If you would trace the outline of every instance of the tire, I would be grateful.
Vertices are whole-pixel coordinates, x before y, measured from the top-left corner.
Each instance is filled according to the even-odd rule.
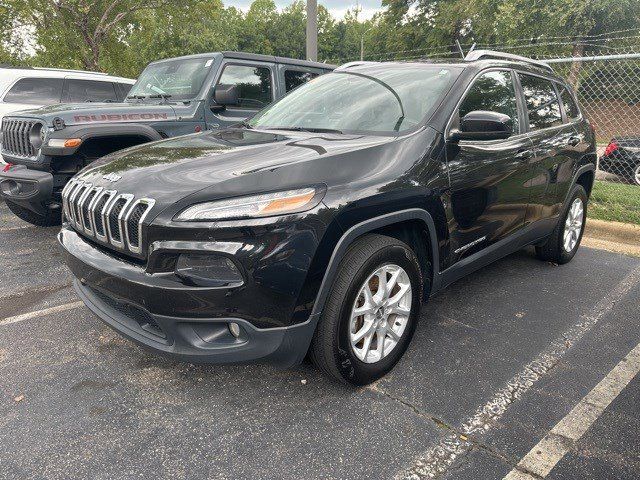
[[[630,176],[630,178],[631,182],[635,185],[640,186],[640,163],[634,167],[634,168]]]
[[[588,198],[584,189],[581,185],[576,184],[572,187],[567,204],[555,228],[546,243],[536,247],[536,253],[539,259],[561,265],[567,263],[572,260],[579,248],[586,223]],[[572,222],[573,226],[574,237],[569,244],[570,248],[567,248],[565,232],[567,228],[567,218],[576,212],[572,210],[579,199],[582,206],[581,222],[579,226],[575,222]]]
[[[418,259],[409,246],[393,238],[375,234],[369,234],[357,240],[350,248],[341,263],[310,346],[309,357],[316,367],[338,381],[353,385],[366,385],[380,378],[390,371],[403,355],[413,336],[419,315],[422,300],[423,280]],[[370,308],[377,311],[356,318],[352,323],[352,311],[364,298],[364,287],[369,288],[369,292],[374,293],[370,286],[383,277],[373,275],[381,271],[386,279],[393,278],[393,271],[397,274],[397,285],[391,289],[390,301],[397,297],[410,286],[410,297],[405,293],[397,307],[405,312],[409,309],[408,314],[391,313],[394,307],[388,305]],[[364,345],[369,334],[359,343],[352,345],[353,335],[365,328],[370,331],[378,325],[369,342],[371,349],[367,355]],[[378,288],[368,305],[373,305],[382,290]],[[358,358],[357,348],[360,355],[364,354],[364,358]]]
[[[26,222],[37,226],[46,227],[61,225],[61,214],[59,210],[50,211],[44,216],[36,213],[19,205],[5,199],[6,204],[12,213],[13,213],[22,220]]]

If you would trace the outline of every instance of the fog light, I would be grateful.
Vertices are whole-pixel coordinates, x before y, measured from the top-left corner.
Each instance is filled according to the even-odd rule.
[[[205,254],[181,254],[176,264],[175,271],[176,275],[193,284],[198,286],[219,287],[236,287],[243,284],[243,279],[242,275],[232,260],[225,256]]]
[[[236,338],[238,338],[240,335],[240,328],[238,324],[234,322],[233,322],[229,324],[229,330],[232,335]]]

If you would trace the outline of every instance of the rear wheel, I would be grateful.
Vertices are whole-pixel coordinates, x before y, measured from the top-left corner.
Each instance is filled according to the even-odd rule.
[[[568,263],[575,255],[580,245],[586,222],[587,194],[581,185],[574,185],[570,193],[568,204],[560,218],[551,236],[545,244],[536,247],[536,254],[540,259],[560,264]]]
[[[640,186],[640,163],[637,165],[636,165],[632,175],[631,174],[631,179],[635,185],[636,185]]]
[[[48,210],[47,215],[40,215],[26,208],[5,199],[5,202],[12,213],[13,213],[22,220],[31,224],[44,227],[61,225],[61,215],[60,210]]]
[[[342,261],[310,348],[310,358],[317,367],[339,381],[356,385],[363,385],[373,382],[391,370],[403,355],[414,333],[420,309],[422,285],[421,271],[415,254],[406,244],[390,237],[372,234],[363,237],[355,243]]]

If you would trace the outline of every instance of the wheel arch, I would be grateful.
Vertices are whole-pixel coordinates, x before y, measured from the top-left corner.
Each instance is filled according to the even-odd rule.
[[[413,248],[418,258],[425,280],[425,289],[427,294],[438,289],[439,277],[437,273],[439,262],[439,251],[435,223],[430,213],[424,209],[414,208],[385,214],[365,220],[349,228],[339,239],[334,248],[315,299],[311,315],[316,317],[321,313],[327,299],[332,284],[337,274],[340,263],[353,243],[362,236],[372,233],[376,233],[393,237],[406,243]],[[420,239],[426,240],[420,243]]]

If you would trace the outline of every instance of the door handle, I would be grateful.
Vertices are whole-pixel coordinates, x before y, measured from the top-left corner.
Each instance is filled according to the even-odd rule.
[[[568,142],[567,142],[569,146],[573,146],[573,147],[577,146],[580,142],[580,138],[576,136],[574,136],[569,138]]]
[[[521,160],[525,160],[529,159],[533,157],[533,153],[532,150],[528,149],[526,150],[519,150],[515,156],[516,159]]]

